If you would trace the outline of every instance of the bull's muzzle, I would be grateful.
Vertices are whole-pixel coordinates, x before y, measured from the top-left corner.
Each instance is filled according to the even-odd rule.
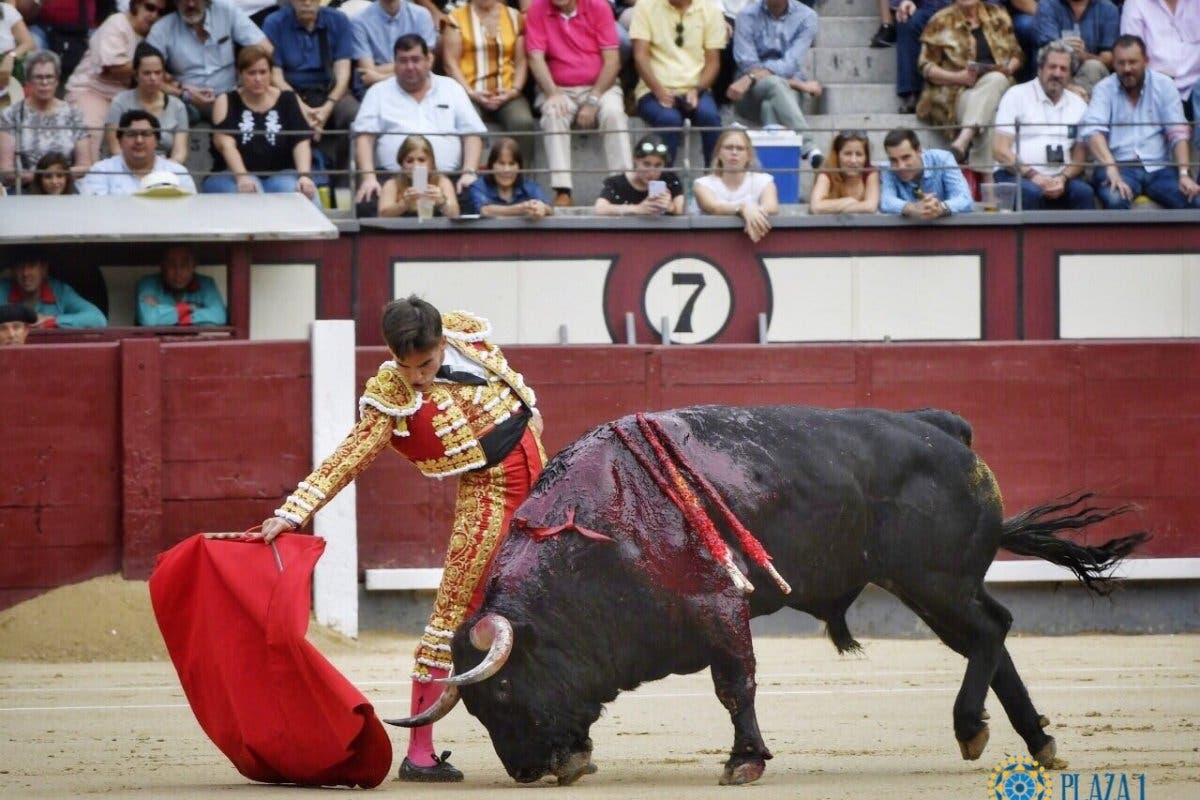
[[[383,720],[388,724],[408,728],[422,727],[438,721],[452,710],[460,698],[458,687],[483,681],[495,674],[506,662],[511,652],[513,641],[512,625],[502,615],[488,614],[479,620],[471,629],[470,640],[477,649],[486,650],[487,654],[478,666],[459,676],[448,676],[438,681],[447,685],[442,694],[428,709],[417,715],[408,718]]]

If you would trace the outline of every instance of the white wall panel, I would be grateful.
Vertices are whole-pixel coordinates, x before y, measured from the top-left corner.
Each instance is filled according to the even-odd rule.
[[[559,325],[567,324],[570,343],[606,344],[611,342],[603,311],[604,287],[610,263],[607,259],[485,261],[395,261],[393,267],[393,297],[416,293],[442,310],[463,309],[487,318],[492,323],[495,341],[504,344],[550,344],[559,342]]]
[[[316,318],[316,264],[276,264],[252,264],[250,271],[250,340],[309,339],[309,326]]]
[[[981,263],[978,256],[971,255],[915,257],[809,258],[764,258],[772,289],[773,311],[767,338],[772,342],[870,340],[980,339],[982,331]]]
[[[1080,255],[1062,256],[1059,261],[1059,335],[1063,338],[1147,338],[1200,336],[1200,254],[1180,253],[1176,254],[1146,254]]]

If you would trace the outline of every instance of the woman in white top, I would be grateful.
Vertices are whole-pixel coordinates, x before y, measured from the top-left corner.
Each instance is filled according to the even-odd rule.
[[[79,108],[90,133],[93,161],[99,157],[103,136],[103,129],[111,101],[115,96],[129,87],[134,76],[133,59],[135,49],[166,9],[167,0],[132,0],[129,12],[114,12],[90,36],[88,48],[66,83],[66,99]]]
[[[745,221],[744,230],[752,241],[758,242],[772,229],[769,217],[778,213],[777,191],[771,174],[749,170],[756,160],[752,143],[745,129],[733,129],[724,132],[718,139],[715,147],[711,174],[698,179],[692,184],[696,203],[701,214],[739,216]]]
[[[34,50],[34,41],[20,13],[15,6],[0,0],[0,109],[21,100],[20,92],[10,92],[10,82],[13,78],[16,67],[26,55]],[[16,83],[14,88],[20,88],[20,84]]]

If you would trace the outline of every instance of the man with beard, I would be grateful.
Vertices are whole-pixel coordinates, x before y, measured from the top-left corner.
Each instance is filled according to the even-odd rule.
[[[1074,93],[1064,89],[1075,70],[1077,58],[1073,46],[1061,40],[1055,40],[1043,46],[1037,55],[1038,73],[1034,80],[1014,86],[1005,92],[998,107],[994,140],[994,157],[999,165],[994,177],[997,182],[1012,183],[1019,179],[1023,210],[1038,210],[1046,208],[1095,209],[1095,199],[1093,189],[1080,178],[1085,168],[1086,153],[1084,144],[1074,137],[1077,126],[1087,109],[1086,103]]]
[[[178,96],[189,109],[189,115],[193,122],[201,118],[211,120],[212,105],[218,95],[232,90],[236,87],[235,48],[256,44],[272,54],[273,46],[260,29],[230,0],[178,0],[176,12],[163,16],[153,27],[145,40],[164,54],[167,68],[177,83],[168,88],[169,92]]]
[[[80,194],[99,195],[132,195],[139,191],[141,179],[154,172],[170,172],[179,176],[180,189],[192,193],[196,192],[193,180],[183,165],[157,154],[156,149],[160,131],[159,122],[152,114],[141,109],[133,109],[123,113],[118,122],[117,136],[121,152],[96,163],[79,182]]]
[[[1098,164],[1092,178],[1096,193],[1106,209],[1129,209],[1137,196],[1144,195],[1168,209],[1200,208],[1200,186],[1188,175],[1189,151],[1189,129],[1174,81],[1166,75],[1147,68],[1145,44],[1139,36],[1121,35],[1113,48],[1114,74],[1097,84],[1090,104],[1081,122],[1080,138],[1085,141]]]
[[[461,173],[455,188],[460,193],[474,181],[482,152],[482,136],[488,131],[463,87],[452,78],[432,74],[433,55],[424,39],[416,34],[405,34],[396,40],[393,51],[395,80],[378,82],[368,90],[352,127],[355,135],[355,152],[361,179],[355,201],[361,203],[375,200],[381,188],[375,169],[398,173],[397,151],[409,133],[424,134],[432,145],[437,171],[444,173]]]

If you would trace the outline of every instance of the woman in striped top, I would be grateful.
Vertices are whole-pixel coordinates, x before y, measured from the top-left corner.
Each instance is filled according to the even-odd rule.
[[[519,11],[506,5],[502,0],[470,0],[470,2],[453,10],[450,17],[458,28],[448,27],[443,30],[443,63],[448,75],[463,85],[485,121],[497,123],[518,141],[524,163],[533,164],[534,139],[529,133],[536,127],[529,104],[523,93],[528,75],[525,48],[523,20]]]

